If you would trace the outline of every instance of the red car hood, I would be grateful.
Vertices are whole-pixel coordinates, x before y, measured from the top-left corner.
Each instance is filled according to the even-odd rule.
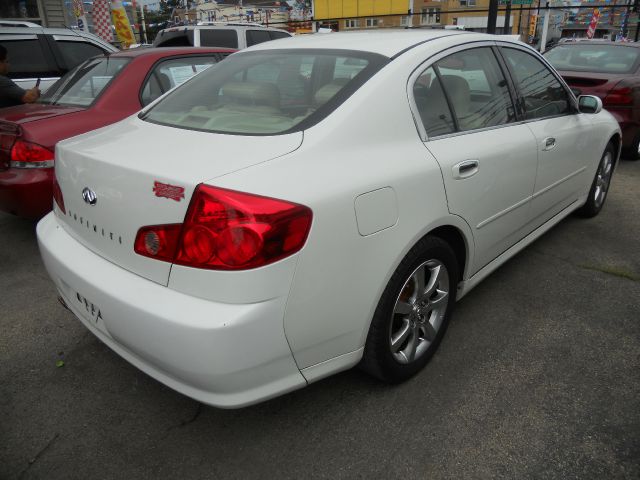
[[[19,124],[23,124],[33,121],[41,120],[57,116],[84,111],[84,107],[77,107],[41,104],[26,104],[17,106],[0,109],[0,120],[8,121]]]

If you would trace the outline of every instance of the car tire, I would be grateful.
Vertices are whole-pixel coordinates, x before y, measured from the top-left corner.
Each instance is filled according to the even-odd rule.
[[[632,161],[636,161],[640,159],[640,133],[638,133],[633,141],[631,146],[627,148],[624,152],[624,159]]]
[[[609,189],[615,161],[615,149],[612,143],[609,143],[604,151],[600,161],[585,204],[577,211],[578,215],[587,218],[595,217],[600,211],[604,205]]]
[[[413,376],[425,366],[436,350],[447,328],[455,303],[456,290],[459,276],[457,259],[450,246],[438,237],[426,236],[412,248],[399,265],[389,281],[380,299],[370,326],[360,367],[380,380],[390,383],[399,383]]]

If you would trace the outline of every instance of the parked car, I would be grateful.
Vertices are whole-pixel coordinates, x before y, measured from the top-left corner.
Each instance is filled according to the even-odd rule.
[[[52,185],[55,144],[61,140],[116,122],[136,112],[175,86],[230,54],[234,50],[205,48],[144,49],[140,48],[92,58],[86,61],[64,76],[43,95],[38,103],[0,109],[0,210],[28,218],[40,218],[52,209]]]
[[[559,72],[576,93],[594,95],[602,99],[603,105],[618,121],[622,130],[624,153],[629,159],[636,160],[640,155],[640,43],[594,41],[564,42],[545,53],[545,57]]]
[[[219,47],[237,49],[243,49],[264,42],[293,36],[288,32],[277,28],[265,27],[255,24],[248,25],[236,24],[201,24],[203,25],[172,27],[160,31],[152,44],[157,47],[196,46]]]
[[[56,159],[55,208],[36,227],[42,258],[65,304],[91,332],[131,363],[172,388],[202,402],[221,407],[239,407],[277,396],[358,364],[384,382],[400,382],[422,370],[444,336],[455,303],[497,267],[574,211],[590,217],[602,210],[620,148],[620,127],[595,96],[575,98],[560,76],[537,52],[520,42],[484,34],[405,30],[306,36],[262,44],[236,54],[118,124],[57,144]]]
[[[0,30],[0,44],[7,49],[11,64],[11,68],[8,76],[22,88],[27,89],[34,87],[37,80],[41,79],[40,88],[43,92],[64,74],[88,58],[93,56],[118,51],[115,47],[92,34],[76,30],[55,28],[46,28],[38,26],[21,27],[15,26],[10,27],[2,26]]]

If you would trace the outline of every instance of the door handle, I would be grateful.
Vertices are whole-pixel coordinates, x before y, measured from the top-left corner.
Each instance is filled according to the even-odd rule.
[[[474,175],[478,172],[479,168],[479,160],[466,160],[456,164],[452,168],[453,177],[456,179],[465,179],[470,177]]]
[[[544,145],[543,150],[548,151],[556,147],[556,139],[553,137],[548,137],[543,140]]]

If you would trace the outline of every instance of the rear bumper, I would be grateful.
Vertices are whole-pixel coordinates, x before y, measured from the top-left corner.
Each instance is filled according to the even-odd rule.
[[[146,373],[175,390],[202,402],[215,406],[228,408],[241,407],[279,395],[306,385],[306,381],[297,368],[284,334],[283,319],[286,297],[278,297],[262,302],[247,304],[219,303],[181,293],[135,275],[97,256],[70,236],[59,224],[54,214],[48,214],[37,226],[38,243],[45,265],[66,304],[89,330],[118,354]]]
[[[0,210],[25,218],[39,219],[52,209],[52,185],[54,173],[54,168],[40,169],[21,169],[11,168],[0,173]]]

